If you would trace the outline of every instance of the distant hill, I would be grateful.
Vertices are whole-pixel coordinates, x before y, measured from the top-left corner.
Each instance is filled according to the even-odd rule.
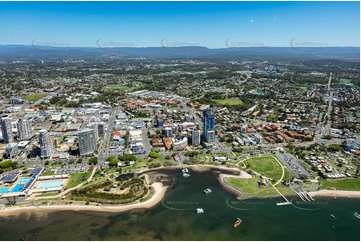
[[[343,60],[358,61],[360,57],[360,49],[357,47],[282,47],[252,47],[226,48],[210,49],[206,47],[197,46],[181,47],[146,47],[142,48],[138,47],[97,48],[93,47],[56,47],[42,46],[20,45],[0,45],[0,59],[7,61],[21,60],[26,61],[46,59],[47,60],[57,60],[72,59],[77,60],[81,59],[88,60],[116,58],[133,58],[137,57],[156,58],[210,58],[233,59],[245,59],[252,60],[273,59],[336,59]]]

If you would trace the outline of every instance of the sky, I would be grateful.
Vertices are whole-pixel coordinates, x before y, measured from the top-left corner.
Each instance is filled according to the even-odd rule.
[[[360,2],[0,2],[0,45],[14,44],[52,46],[95,47],[145,47],[204,46],[212,48],[263,46],[286,47],[294,46],[299,47],[360,46]]]

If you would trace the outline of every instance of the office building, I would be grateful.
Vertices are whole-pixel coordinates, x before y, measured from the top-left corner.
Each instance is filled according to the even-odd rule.
[[[78,133],[78,139],[79,151],[80,155],[86,155],[94,153],[96,149],[96,141],[97,143],[96,136],[96,131],[93,129],[84,129]]]
[[[1,129],[3,140],[6,143],[11,143],[13,142],[13,138],[12,125],[11,123],[12,121],[10,118],[6,117],[2,118],[0,120]]]
[[[40,130],[39,133],[39,140],[40,152],[40,156],[44,158],[48,158],[52,156],[53,151],[51,138],[47,130]]]
[[[17,127],[17,134],[18,140],[27,140],[31,138],[32,136],[32,130],[31,121],[28,120],[23,118],[21,118],[18,120]]]

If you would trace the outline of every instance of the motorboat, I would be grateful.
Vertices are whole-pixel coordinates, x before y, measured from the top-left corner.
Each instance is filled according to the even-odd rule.
[[[203,192],[206,194],[211,193],[213,191],[209,188],[206,188]]]
[[[182,168],[181,172],[182,170],[182,173],[188,173],[189,172],[187,168]]]
[[[354,216],[359,219],[360,219],[360,214],[356,212],[354,212]]]
[[[233,227],[236,228],[242,223],[242,220],[239,218],[237,218],[237,219],[234,223]]]
[[[183,177],[190,177],[190,174],[188,173],[183,173]]]
[[[196,211],[197,214],[204,213],[204,212],[203,208],[197,208]]]
[[[331,217],[335,219],[336,219],[335,215],[331,214],[330,215]]]

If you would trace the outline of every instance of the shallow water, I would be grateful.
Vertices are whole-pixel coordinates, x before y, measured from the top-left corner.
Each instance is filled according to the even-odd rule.
[[[46,217],[24,214],[17,217],[0,218],[0,240],[159,240],[360,240],[360,220],[354,216],[354,212],[359,212],[360,199],[335,199],[317,198],[313,204],[301,202],[298,198],[291,199],[294,205],[284,206],[275,206],[282,199],[270,199],[239,201],[230,193],[222,189],[214,173],[209,171],[198,173],[191,171],[191,177],[183,178],[179,170],[173,171],[167,170],[166,174],[177,177],[177,183],[165,196],[161,203],[149,210],[144,209],[121,213],[108,213],[104,207],[104,212],[51,212]],[[238,216],[244,221],[237,229],[233,229],[233,224]],[[196,207],[202,207],[206,213],[200,214],[195,213]],[[206,195],[202,191],[206,188],[211,188],[212,193]],[[334,219],[330,214],[336,215]]]

